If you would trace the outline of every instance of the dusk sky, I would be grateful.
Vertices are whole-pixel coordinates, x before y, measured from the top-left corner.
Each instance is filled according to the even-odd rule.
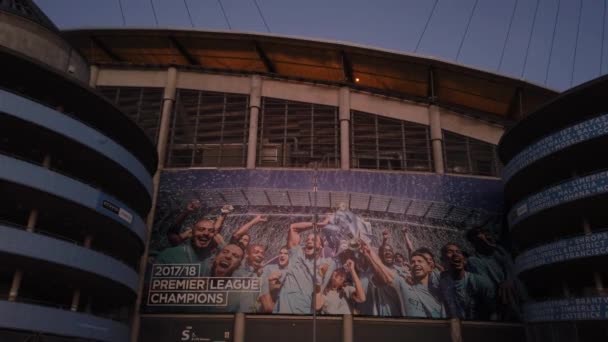
[[[605,24],[606,4],[601,0],[311,0],[300,1],[285,0],[34,0],[60,29],[95,27],[150,27],[193,28],[207,30],[229,30],[243,32],[267,33],[269,29],[273,34],[339,41],[439,58],[526,80],[560,90],[564,90],[605,73],[608,69],[608,28]]]

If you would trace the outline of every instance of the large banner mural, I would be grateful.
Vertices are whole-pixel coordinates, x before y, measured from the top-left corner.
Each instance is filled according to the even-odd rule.
[[[499,180],[450,176],[326,170],[187,170],[163,172],[150,248],[143,306],[143,311],[150,313],[210,313],[231,312],[294,314],[350,314],[391,317],[441,318],[454,317],[476,320],[518,320],[523,293],[518,291],[519,283],[514,277],[511,256],[499,242],[503,231],[501,184]]]

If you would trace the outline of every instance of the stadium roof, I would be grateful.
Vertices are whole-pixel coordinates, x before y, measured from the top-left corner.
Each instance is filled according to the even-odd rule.
[[[100,29],[83,29],[63,31],[65,38],[83,54],[91,64],[116,67],[165,67],[171,65],[209,72],[248,74],[262,74],[273,77],[336,85],[346,85],[355,89],[422,102],[434,102],[442,106],[474,116],[504,124],[521,117],[556,95],[556,91],[524,81],[436,59],[349,44],[272,35],[211,31],[164,29],[126,29],[104,28]]]

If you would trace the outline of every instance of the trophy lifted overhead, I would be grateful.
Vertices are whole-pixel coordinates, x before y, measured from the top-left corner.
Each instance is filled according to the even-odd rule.
[[[334,255],[338,255],[343,251],[347,249],[354,251],[358,251],[360,246],[360,240],[367,244],[371,244],[371,239],[373,235],[371,224],[359,216],[350,211],[345,203],[341,202],[336,211],[331,217],[329,223],[323,227],[323,233],[328,243],[328,247],[332,250]]]

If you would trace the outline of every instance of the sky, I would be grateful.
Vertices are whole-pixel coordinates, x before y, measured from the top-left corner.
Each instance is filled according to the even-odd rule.
[[[608,71],[608,38],[606,20],[607,12],[605,0],[298,0],[35,0],[35,2],[60,29],[96,27],[161,27],[265,33],[338,41],[433,57],[525,80],[557,90],[564,90],[604,74]]]

